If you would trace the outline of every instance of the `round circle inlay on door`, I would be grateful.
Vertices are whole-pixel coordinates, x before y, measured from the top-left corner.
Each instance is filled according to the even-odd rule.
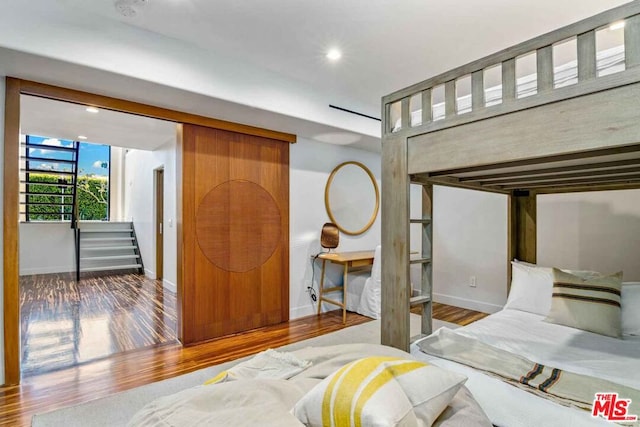
[[[221,184],[212,189],[203,199],[197,208],[196,219],[196,236],[199,247],[208,260],[221,269],[234,272],[244,272],[257,268],[269,259],[277,247],[281,237],[281,218],[280,211],[273,197],[261,186],[253,182],[241,180],[232,180]]]

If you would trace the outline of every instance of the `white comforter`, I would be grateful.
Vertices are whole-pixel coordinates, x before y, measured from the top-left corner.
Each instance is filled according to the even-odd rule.
[[[246,426],[275,427],[299,427],[304,426],[289,412],[295,403],[316,384],[347,363],[373,354],[386,356],[409,357],[405,352],[389,347],[370,344],[343,344],[326,347],[309,347],[290,353],[298,359],[311,362],[309,367],[287,379],[277,379],[272,375],[266,375],[271,379],[260,379],[263,375],[247,373],[244,368],[233,373],[238,380],[211,385],[195,387],[154,400],[136,413],[129,423],[129,427],[176,427],[221,426],[235,427]],[[433,426],[440,427],[467,427],[478,426],[482,427],[490,425],[488,419],[468,391],[463,386]],[[250,369],[263,369],[262,363],[250,364]]]
[[[640,337],[620,340],[545,322],[542,316],[515,310],[504,310],[456,331],[464,335],[497,347],[523,356],[531,360],[565,370],[607,379],[640,390]],[[612,424],[591,417],[587,412],[561,406],[541,398],[460,364],[423,354],[414,343],[410,352],[416,357],[442,367],[460,372],[468,376],[467,386],[495,425],[508,427],[529,426],[555,426],[562,427],[603,426]]]

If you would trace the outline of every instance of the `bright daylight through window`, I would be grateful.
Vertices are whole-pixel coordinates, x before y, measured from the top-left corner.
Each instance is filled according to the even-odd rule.
[[[27,135],[26,140],[24,178],[23,182],[29,195],[25,203],[23,219],[27,221],[70,221],[73,214],[74,196],[74,184],[77,180],[76,191],[79,220],[109,220],[109,194],[110,146],[90,143]]]

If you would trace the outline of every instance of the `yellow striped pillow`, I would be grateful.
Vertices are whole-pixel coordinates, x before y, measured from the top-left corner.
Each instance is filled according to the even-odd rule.
[[[457,391],[467,379],[463,376],[420,361],[375,356],[360,359],[346,365],[322,381],[297,402],[293,410],[294,415],[305,425],[322,427],[365,426],[408,426],[431,425],[449,403]]]

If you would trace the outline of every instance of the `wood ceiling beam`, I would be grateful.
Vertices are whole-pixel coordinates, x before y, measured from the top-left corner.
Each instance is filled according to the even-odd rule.
[[[603,177],[608,176],[612,177],[616,176],[622,178],[627,175],[637,175],[640,171],[640,166],[634,166],[636,167],[625,168],[617,170],[602,170],[577,172],[557,175],[530,177],[516,178],[505,178],[500,180],[496,180],[488,182],[479,182],[480,185],[492,185],[509,186],[523,184],[530,184],[552,182],[564,180],[598,177]]]
[[[580,179],[565,180],[548,182],[542,184],[522,185],[511,185],[499,187],[502,190],[513,190],[520,189],[527,190],[525,189],[536,190],[551,187],[564,187],[568,188],[574,186],[594,185],[607,183],[610,184],[618,184],[633,183],[640,180],[640,174],[623,176]]]
[[[586,171],[599,169],[616,168],[621,168],[640,165],[640,159],[627,159],[627,160],[593,163],[560,167],[550,168],[535,169],[523,171],[517,171],[491,174],[469,177],[460,177],[460,182],[482,182],[498,180],[505,178],[513,178],[531,176],[542,175],[561,174],[578,171]]]
[[[449,176],[505,168],[526,166],[572,160],[591,158],[595,158],[603,156],[625,154],[629,153],[640,152],[640,144],[600,149],[588,151],[536,158],[532,159],[515,160],[498,164],[492,164],[459,168],[433,172],[428,173],[430,177]]]

